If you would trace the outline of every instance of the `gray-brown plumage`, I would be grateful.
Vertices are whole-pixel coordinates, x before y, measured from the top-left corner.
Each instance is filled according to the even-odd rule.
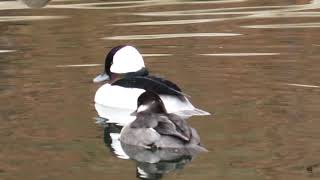
[[[200,139],[195,129],[192,128],[188,125],[186,120],[174,114],[168,114],[159,96],[152,92],[146,90],[138,99],[138,107],[134,114],[136,115],[136,119],[131,123],[123,128],[121,132],[120,140],[123,143],[140,146],[150,149],[155,147],[158,148],[195,148],[203,151],[206,149],[200,146]]]

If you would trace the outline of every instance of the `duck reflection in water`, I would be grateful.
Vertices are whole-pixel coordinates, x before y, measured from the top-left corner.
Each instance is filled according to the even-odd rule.
[[[162,101],[158,95],[150,91],[146,91],[138,97],[138,107],[136,111],[131,114],[136,116],[133,121],[122,128],[122,126],[112,123],[108,123],[103,119],[98,119],[98,122],[104,123],[104,139],[106,144],[118,158],[127,159],[132,159],[136,161],[137,169],[137,176],[146,179],[159,179],[165,174],[177,169],[181,169],[197,155],[198,153],[208,151],[200,145],[200,139],[195,129],[191,128],[187,123],[186,120],[174,114],[167,113]]]
[[[106,145],[111,151],[115,156],[121,159],[131,159],[136,162],[136,177],[143,179],[160,179],[166,174],[171,172],[171,171],[183,169],[185,165],[189,163],[197,154],[197,152],[186,154],[179,152],[170,151],[170,149],[164,149],[152,150],[146,149],[142,147],[125,144],[120,142],[119,139],[122,126],[119,126],[113,123],[104,124],[104,141]]]
[[[51,0],[19,0],[17,1],[21,2],[31,8],[41,8],[47,5]]]

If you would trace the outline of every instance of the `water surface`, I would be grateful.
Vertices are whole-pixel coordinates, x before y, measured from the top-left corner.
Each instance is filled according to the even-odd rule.
[[[192,117],[189,122],[199,133],[205,146],[210,152],[199,155],[180,169],[164,174],[164,179],[296,179],[319,179],[320,147],[319,141],[320,115],[319,81],[320,57],[320,38],[319,34],[320,0],[228,0],[206,1],[126,1],[52,0],[45,8],[31,9],[20,1],[0,1],[0,113],[0,179],[136,179],[136,162],[117,158],[105,143],[105,127],[95,124],[96,113],[93,102],[94,93],[99,86],[92,83],[92,78],[101,72],[105,54],[111,48],[120,44],[130,44],[136,46],[144,56],[146,64],[153,74],[158,74],[175,82],[188,94],[192,96],[191,101],[200,108],[212,112],[214,116]]]

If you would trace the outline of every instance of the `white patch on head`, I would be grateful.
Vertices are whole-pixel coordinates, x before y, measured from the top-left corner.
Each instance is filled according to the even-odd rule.
[[[135,72],[145,67],[144,61],[142,56],[138,51],[137,49],[131,46],[125,46],[116,52],[113,58],[113,63],[110,69],[111,72],[116,73],[122,73]]]
[[[140,105],[137,110],[138,113],[144,111],[148,109],[150,107],[147,105]]]

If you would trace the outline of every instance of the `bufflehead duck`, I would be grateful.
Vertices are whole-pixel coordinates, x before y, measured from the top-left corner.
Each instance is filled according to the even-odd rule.
[[[200,144],[200,139],[195,129],[191,128],[187,123],[186,120],[174,114],[168,114],[162,101],[158,95],[150,91],[146,91],[138,97],[138,109],[132,114],[136,115],[136,119],[132,122],[125,126],[121,131],[120,136],[120,140],[122,143],[131,145],[138,146],[148,149],[174,149],[178,151],[181,149],[185,150],[186,149],[196,149],[199,151],[207,151]]]
[[[126,45],[114,47],[106,56],[104,72],[96,77],[93,81],[96,83],[104,81],[110,81],[102,86],[96,91],[95,97],[96,109],[103,107],[113,107],[127,110],[131,112],[137,108],[136,103],[139,96],[146,91],[152,91],[158,94],[163,102],[168,113],[174,113],[181,116],[189,117],[195,115],[211,115],[208,112],[195,108],[177,85],[165,79],[153,76],[149,76],[148,70],[146,69],[143,58],[136,48]],[[99,110],[97,110],[99,114],[104,112],[99,113]]]

